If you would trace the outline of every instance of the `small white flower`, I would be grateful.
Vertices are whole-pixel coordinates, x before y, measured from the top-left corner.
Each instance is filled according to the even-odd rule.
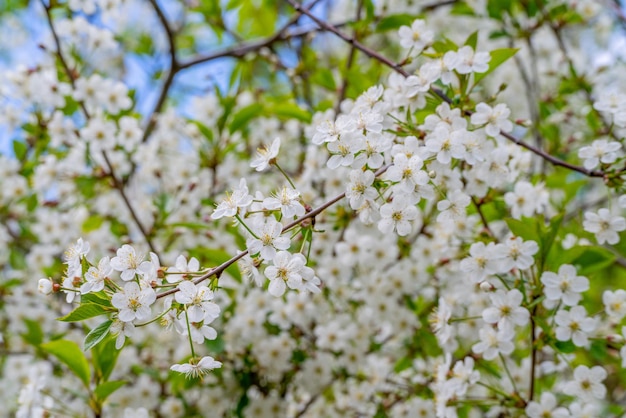
[[[544,285],[544,293],[548,302],[554,302],[547,305],[552,308],[557,301],[561,301],[567,306],[576,306],[582,297],[581,293],[589,289],[589,280],[585,277],[581,276],[577,276],[576,268],[572,265],[564,264],[559,267],[558,274],[551,272],[544,272],[541,277],[541,281]]]
[[[503,290],[499,290],[489,295],[493,306],[485,309],[482,314],[484,321],[490,324],[497,324],[498,329],[508,332],[513,331],[514,325],[527,325],[529,318],[529,313],[527,309],[521,306],[523,299],[522,293],[518,289],[513,289],[505,293]]]
[[[620,216],[612,216],[608,208],[600,208],[597,213],[589,212],[585,212],[585,219],[583,222],[583,226],[584,230],[595,234],[599,245],[606,242],[612,245],[619,243],[620,238],[617,233],[626,229],[626,219]]]
[[[412,48],[416,54],[421,52],[424,48],[433,42],[434,38],[434,32],[426,28],[425,20],[417,19],[410,26],[401,26],[398,32],[400,39],[400,44],[402,47],[407,49]]]
[[[209,356],[205,356],[196,363],[192,359],[189,363],[179,364],[175,364],[170,367],[171,370],[177,372],[185,374],[189,378],[194,378],[201,377],[211,371],[217,368],[221,368],[222,363]]]
[[[115,270],[121,272],[121,279],[125,281],[129,281],[133,279],[136,273],[140,273],[139,266],[143,260],[143,256],[138,256],[133,247],[125,243],[121,248],[117,250],[117,256],[110,260],[110,266]]]
[[[476,112],[471,115],[471,123],[477,126],[485,125],[485,132],[492,137],[497,137],[501,132],[511,132],[513,128],[512,122],[508,119],[510,115],[510,111],[506,105],[502,103],[498,104],[493,108],[485,103],[479,103],[476,107]]]
[[[272,197],[265,198],[263,201],[263,205],[266,209],[273,210],[280,209],[284,217],[292,219],[294,216],[301,217],[306,213],[304,206],[300,202],[300,192],[294,189],[284,186],[280,191]]]
[[[43,278],[39,280],[38,285],[38,290],[41,294],[48,295],[52,293],[53,289],[53,283],[51,279],[49,278]]]
[[[498,264],[494,250],[496,245],[492,242],[485,246],[484,242],[476,242],[471,245],[470,250],[470,256],[460,261],[460,270],[468,274],[469,277],[474,283],[478,283],[484,280],[488,275],[496,273],[498,270]]]
[[[150,317],[151,311],[150,306],[156,301],[156,294],[154,290],[149,287],[141,289],[137,283],[133,281],[126,284],[122,292],[115,293],[112,297],[111,302],[113,306],[119,309],[118,317],[120,321],[127,322],[135,320],[144,320]]]
[[[110,260],[108,256],[101,258],[98,264],[98,267],[90,267],[85,276],[86,282],[80,287],[81,294],[92,292],[99,292],[104,288],[104,284],[109,275],[113,272],[113,268],[110,264]]]
[[[500,272],[507,272],[514,268],[525,270],[534,264],[534,260],[533,255],[537,253],[539,249],[538,244],[533,240],[524,241],[519,236],[508,240],[501,244],[497,244],[496,252],[500,258]]]
[[[220,307],[216,304],[212,302],[214,295],[212,291],[207,286],[198,286],[189,281],[182,281],[178,286],[179,291],[175,295],[175,300],[179,303],[187,305],[186,310],[188,317],[191,322],[200,322],[206,319],[211,321],[218,317],[220,312]]]
[[[617,289],[616,291],[612,291],[606,290],[603,294],[602,299],[605,309],[605,311],[611,320],[615,322],[620,322],[626,315],[626,290],[622,289]]]
[[[568,410],[563,407],[557,407],[557,401],[555,396],[550,392],[543,392],[541,395],[540,402],[533,401],[529,402],[525,410],[525,411],[529,418],[542,418],[546,417],[557,418],[567,418],[570,416]]]
[[[587,317],[586,309],[582,306],[578,305],[573,307],[569,311],[563,310],[559,310],[555,316],[555,322],[557,326],[555,331],[557,340],[562,341],[567,341],[571,340],[578,347],[586,347],[589,345],[588,334],[594,331],[597,325],[597,321],[595,318]]]
[[[605,139],[594,140],[591,145],[580,148],[578,156],[585,161],[583,163],[584,167],[590,170],[595,168],[601,163],[608,164],[615,162],[617,158],[617,151],[621,149],[621,143],[614,141],[609,141]]]
[[[82,276],[81,271],[81,259],[89,252],[90,248],[89,242],[84,241],[80,237],[75,244],[71,246],[65,251],[63,259],[64,259],[64,263],[68,265],[68,269],[67,276]]]
[[[583,400],[587,401],[591,401],[595,399],[603,399],[606,394],[606,387],[601,383],[607,376],[606,370],[600,366],[595,366],[590,369],[589,367],[581,365],[574,370],[574,381],[568,382],[565,386],[563,392],[568,395],[579,397]]]
[[[237,189],[233,190],[232,194],[227,194],[225,198],[218,204],[215,210],[211,215],[211,218],[215,220],[219,219],[225,216],[228,217],[233,217],[238,214],[239,208],[245,208],[251,204],[254,198],[248,193],[247,182],[243,177]]]
[[[296,290],[301,290],[303,287],[303,277],[305,274],[308,278],[313,269],[305,266],[306,260],[302,254],[298,253],[292,255],[286,251],[279,251],[273,259],[274,264],[267,267],[264,272],[266,276],[270,281],[268,290],[271,295],[278,297],[283,295],[287,287]]]
[[[384,204],[380,209],[381,220],[378,223],[378,229],[383,233],[389,233],[396,231],[399,236],[406,236],[411,232],[412,226],[411,221],[415,220],[418,215],[418,211],[415,206],[408,204],[407,200],[401,196],[395,196],[393,202]]]
[[[500,354],[507,355],[513,352],[514,346],[512,339],[515,335],[514,333],[495,329],[491,326],[485,326],[479,330],[479,335],[480,341],[472,346],[472,350],[474,353],[481,354],[485,360],[493,360]]]
[[[260,172],[264,170],[271,165],[273,161],[278,155],[281,143],[281,139],[277,137],[273,141],[269,147],[263,146],[257,149],[257,158],[250,163],[250,166]]]
[[[285,236],[281,236],[283,225],[274,218],[271,216],[252,228],[258,238],[251,237],[245,242],[250,254],[255,254],[260,253],[261,258],[265,260],[272,260],[276,254],[276,250],[286,250],[291,246],[289,237]]]

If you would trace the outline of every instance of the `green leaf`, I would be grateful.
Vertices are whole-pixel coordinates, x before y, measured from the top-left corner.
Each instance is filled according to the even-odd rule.
[[[189,255],[194,256],[199,260],[201,265],[209,265],[216,266],[220,265],[228,260],[232,257],[229,253],[223,250],[200,247],[188,251]],[[234,263],[225,270],[228,273],[236,280],[241,283],[242,278],[237,263]]]
[[[23,320],[27,328],[27,332],[22,334],[22,338],[28,343],[36,346],[40,345],[43,341],[43,333],[40,322],[25,318]]]
[[[563,353],[573,353],[576,349],[576,347],[572,341],[557,341],[555,344],[555,348],[559,351]]]
[[[597,246],[577,246],[565,251],[563,258],[563,262],[580,266],[578,273],[582,275],[586,275],[603,269],[611,265],[615,262],[616,257],[610,250]]]
[[[507,13],[510,14],[511,9],[513,0],[488,0],[487,5],[487,10],[490,17],[494,19],[501,20],[503,19],[503,14]]]
[[[18,160],[22,161],[26,158],[28,151],[28,146],[24,141],[18,140],[14,140],[13,143],[13,148],[15,156]]]
[[[311,76],[310,81],[323,87],[329,90],[334,91],[336,90],[336,85],[332,71],[330,69],[321,67],[317,69],[313,75]]]
[[[84,302],[75,309],[66,315],[56,319],[64,322],[75,322],[84,320],[90,318],[100,316],[110,311],[102,305],[93,303],[84,303]]]
[[[87,335],[84,340],[84,350],[87,351],[94,347],[104,339],[109,332],[111,326],[113,321],[111,320],[107,320],[91,330]]]
[[[101,292],[89,293],[81,295],[81,301],[84,305],[84,303],[91,303],[107,307],[112,307],[111,301],[105,294],[102,290]]]
[[[303,122],[310,123],[312,119],[312,116],[310,112],[304,109],[300,108],[297,104],[293,103],[280,103],[282,104],[277,104],[268,109],[268,113],[274,116],[286,118],[291,119],[296,119]]]
[[[109,381],[103,383],[99,385],[95,388],[94,393],[99,400],[104,401],[107,397],[127,383],[126,381]]]
[[[469,35],[464,45],[469,46],[475,51],[476,51],[477,47],[478,35],[478,31],[476,31]]]
[[[116,338],[108,338],[102,343],[95,346],[91,351],[95,370],[96,381],[106,381],[109,377],[113,370],[120,352],[121,351],[115,348]]]
[[[437,52],[441,54],[443,54],[449,51],[457,51],[458,49],[458,45],[451,40],[447,38],[442,39],[444,40],[439,40],[433,43],[432,48]]]
[[[389,15],[381,19],[377,25],[375,31],[378,32],[384,32],[392,30],[396,30],[402,26],[410,26],[416,18],[414,15],[408,14],[392,14],[394,15]]]
[[[89,387],[90,375],[89,365],[85,356],[76,343],[72,341],[60,339],[61,340],[55,340],[41,345],[41,348],[59,359],[63,363],[68,366],[71,371],[80,379],[86,387]]]
[[[240,110],[234,115],[229,127],[230,134],[236,131],[239,131],[253,119],[260,115],[263,109],[262,104],[258,103],[254,103],[250,105],[245,107]]]
[[[88,232],[94,231],[100,228],[103,223],[104,219],[102,216],[98,215],[93,215],[91,216],[90,216],[83,222],[82,227],[83,232],[87,233]]]
[[[511,218],[506,218],[504,219],[512,233],[516,236],[521,237],[524,241],[531,240],[535,241],[537,244],[541,243],[541,237],[539,234],[539,230],[536,218],[523,218],[523,221]]]
[[[484,78],[491,73],[502,64],[517,53],[518,48],[500,48],[502,49],[497,49],[490,52],[491,58],[489,62],[489,68],[486,72],[482,73],[474,73],[474,85],[476,85]]]

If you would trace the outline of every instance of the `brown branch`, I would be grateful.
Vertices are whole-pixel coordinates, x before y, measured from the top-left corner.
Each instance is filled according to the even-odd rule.
[[[112,180],[115,188],[119,193],[133,220],[139,229],[145,240],[152,252],[158,254],[151,240],[149,235],[141,223],[129,199],[125,192],[123,183],[116,176],[113,166],[107,154],[103,149],[102,155],[108,170],[108,175]],[[50,6],[46,5],[45,0],[40,0],[46,14],[48,24],[52,34],[55,45],[57,50],[56,55],[65,73],[70,81],[71,86],[75,88],[76,77],[65,59],[61,49],[61,43],[55,28],[50,9]],[[84,102],[80,100],[79,105],[87,120],[90,120],[91,116]]]
[[[339,114],[341,103],[344,99],[346,94],[349,81],[349,72],[352,67],[356,54],[356,49],[354,45],[351,45],[349,53],[346,64],[345,72],[340,89],[338,93],[338,96],[334,111],[335,111],[335,116]],[[360,20],[363,4],[363,0],[360,0],[357,7],[356,16],[356,21]],[[357,39],[357,30],[353,29],[353,35],[354,39]]]
[[[286,232],[301,224],[305,220],[313,218],[341,200],[345,197],[345,192],[343,192],[302,216],[283,227],[281,234]],[[193,280],[193,284],[198,284],[208,279],[213,276],[219,277],[227,268],[248,254],[248,250],[246,249],[220,265],[210,270],[206,273]],[[177,288],[173,288],[158,294],[157,299],[173,294],[180,290]],[[375,171],[375,176],[379,176],[385,172],[386,172],[390,165],[386,165]]]
[[[163,108],[176,74],[180,71],[175,41],[175,34],[162,10],[155,0],[149,0],[165,32],[168,43],[170,63],[168,72],[160,91],[158,98],[152,111],[148,117],[140,143],[145,143],[151,134],[156,124],[156,118]]]
[[[301,13],[306,15],[321,27],[337,36],[346,42],[350,44],[368,56],[380,62],[400,74],[406,77],[411,76],[400,64],[394,62],[373,50],[367,47],[356,40],[345,34],[332,25],[318,18],[307,9],[295,2],[295,0],[285,0],[295,9]],[[605,177],[606,173],[602,171],[588,170],[582,167],[571,164],[549,154],[543,150],[533,146],[508,133],[501,131],[500,134],[511,141],[520,146],[543,158],[555,166],[560,166],[580,173],[590,177]],[[431,93],[437,96],[449,104],[453,102],[444,92],[437,88],[431,87]],[[474,112],[465,109],[464,114],[470,117]]]

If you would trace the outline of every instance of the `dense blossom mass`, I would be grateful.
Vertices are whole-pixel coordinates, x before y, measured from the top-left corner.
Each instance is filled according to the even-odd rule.
[[[5,412],[18,417],[74,416],[175,417],[616,417],[625,415],[626,327],[625,170],[626,101],[624,12],[616,2],[583,0],[515,1],[284,1],[179,2],[175,0],[83,0],[16,2],[13,8],[0,6],[0,55],[8,64],[0,72],[0,133],[9,145],[0,155],[0,353],[0,398]]]

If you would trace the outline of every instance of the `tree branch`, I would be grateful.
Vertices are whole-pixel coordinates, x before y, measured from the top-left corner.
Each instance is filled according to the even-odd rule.
[[[292,229],[306,220],[313,218],[341,200],[345,197],[345,192],[343,192],[314,209],[299,218],[284,226],[280,234],[282,234]],[[194,284],[198,284],[208,279],[213,276],[219,277],[227,268],[248,254],[248,250],[246,249],[220,265],[210,270],[206,273],[193,280]],[[173,294],[180,290],[177,288],[173,288],[158,294],[157,299]],[[386,172],[390,165],[386,165],[375,171],[375,176],[377,177]]]
[[[119,193],[132,218],[152,252],[158,254],[149,235],[141,223],[139,218],[125,192],[123,183],[117,177],[106,151],[102,150],[102,155],[108,170],[108,175],[112,180],[115,188]],[[68,78],[72,87],[75,88],[76,76],[70,68],[62,53],[60,40],[56,31],[50,10],[50,6],[46,5],[45,0],[40,0],[44,9],[49,27],[51,31],[56,48],[56,55],[64,71]],[[85,103],[81,101],[79,105],[87,120],[91,118],[90,113],[86,107]]]
[[[368,56],[380,62],[400,74],[406,77],[411,76],[401,65],[392,61],[345,34],[332,25],[318,18],[305,8],[293,0],[286,0],[294,9],[307,16],[322,28],[334,34],[346,42],[350,44]],[[543,150],[533,146],[510,134],[501,131],[500,134],[521,147],[525,148],[554,165],[563,167],[580,173],[590,177],[605,177],[606,173],[602,171],[592,170],[588,170],[582,167],[571,164],[549,154]],[[453,102],[444,92],[437,88],[431,87],[431,92],[449,104]],[[472,115],[473,111],[465,110],[464,114],[468,116]]]

